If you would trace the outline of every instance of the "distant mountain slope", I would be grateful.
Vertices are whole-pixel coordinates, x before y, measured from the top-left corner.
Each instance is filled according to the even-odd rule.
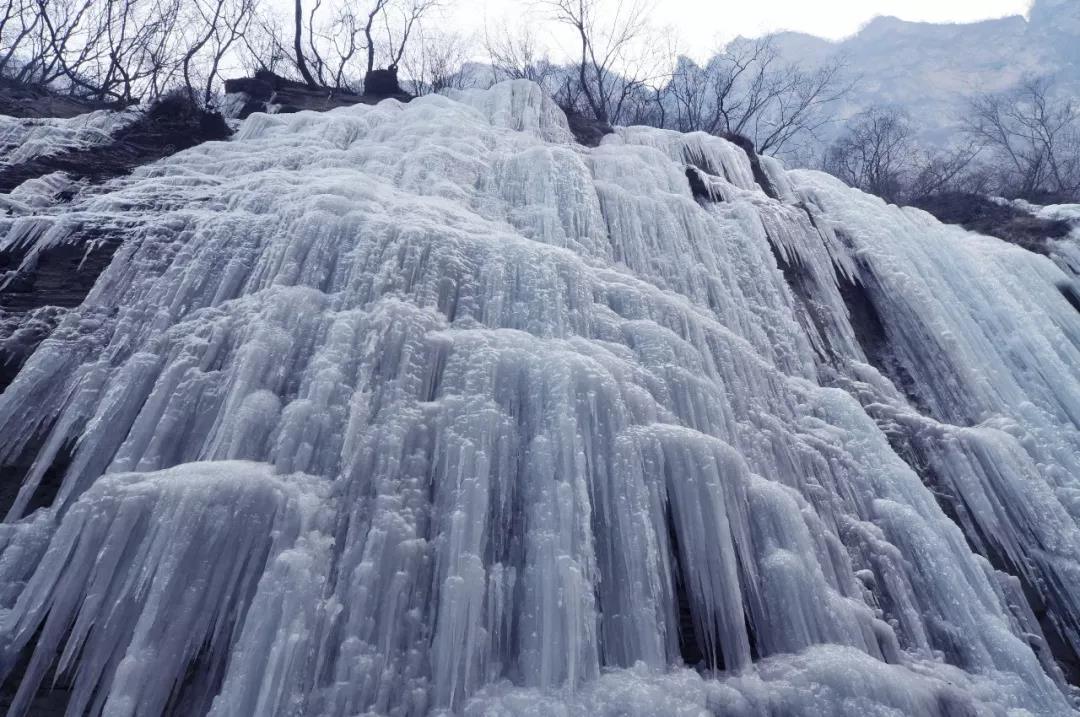
[[[851,115],[873,104],[899,105],[908,111],[921,129],[924,141],[947,142],[965,97],[977,92],[1006,90],[1027,74],[1056,76],[1066,90],[1080,94],[1080,0],[1037,0],[1028,17],[1015,16],[966,24],[939,24],[910,22],[891,17],[878,17],[854,35],[837,43],[801,33],[787,32],[775,35],[776,47],[787,60],[814,65],[843,54],[860,81],[842,111],[842,115]]]

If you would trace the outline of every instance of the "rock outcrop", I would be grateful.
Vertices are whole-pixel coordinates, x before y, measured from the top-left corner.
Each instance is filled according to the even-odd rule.
[[[304,83],[287,79],[267,70],[260,70],[252,77],[225,80],[228,116],[242,119],[255,112],[290,113],[304,110],[325,111],[339,107],[360,104],[374,104],[388,98],[393,98],[406,103],[413,98],[398,86],[395,70],[374,70],[366,83],[364,94],[326,87],[313,87]]]

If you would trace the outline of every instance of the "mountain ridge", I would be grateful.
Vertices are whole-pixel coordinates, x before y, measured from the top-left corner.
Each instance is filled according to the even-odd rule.
[[[922,141],[932,145],[948,144],[955,136],[965,99],[977,93],[1006,91],[1028,76],[1052,76],[1064,92],[1080,93],[1080,3],[1049,0],[1037,0],[1027,16],[1014,15],[968,23],[933,23],[903,20],[892,16],[877,16],[852,35],[836,41],[794,31],[778,32],[771,37],[783,60],[815,67],[841,57],[859,81],[840,108],[837,119],[842,120],[872,106],[897,106],[913,117]],[[827,142],[838,127],[822,136]]]

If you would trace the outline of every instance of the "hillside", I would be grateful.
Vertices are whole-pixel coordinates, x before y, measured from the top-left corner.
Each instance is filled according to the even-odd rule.
[[[963,98],[977,92],[994,92],[1009,89],[1026,75],[1055,76],[1065,92],[1080,93],[1080,3],[1071,0],[1036,0],[1028,18],[1017,16],[966,24],[938,24],[909,22],[890,17],[878,17],[854,35],[836,43],[800,33],[779,33],[774,40],[784,59],[814,65],[840,55],[847,59],[849,70],[860,79],[840,114],[845,117],[873,105],[897,105],[910,112],[925,142],[947,143],[954,135],[956,117],[963,107]]]

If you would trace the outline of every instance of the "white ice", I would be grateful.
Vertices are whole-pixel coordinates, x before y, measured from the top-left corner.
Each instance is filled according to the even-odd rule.
[[[117,130],[135,120],[139,115],[139,110],[127,110],[120,112],[108,110],[97,110],[70,118],[15,118],[0,114],[0,166],[20,164],[36,157],[83,149],[109,142]]]
[[[204,144],[149,166],[68,208],[13,220],[2,242],[58,242],[89,226],[123,231],[126,241],[81,307],[67,314],[0,399],[0,464],[26,467],[0,536],[0,667],[24,670],[13,715],[32,713],[34,689],[56,672],[71,714],[353,715],[364,714],[1068,715],[1073,695],[1055,659],[1080,651],[1080,316],[1057,287],[1068,276],[1051,260],[883,203],[821,175],[762,162],[779,201],[759,189],[744,151],[714,136],[622,128],[593,150],[574,145],[561,111],[530,82],[506,82],[491,89],[313,113],[250,116],[231,142]],[[685,175],[689,166],[707,178],[715,201],[695,201]]]

